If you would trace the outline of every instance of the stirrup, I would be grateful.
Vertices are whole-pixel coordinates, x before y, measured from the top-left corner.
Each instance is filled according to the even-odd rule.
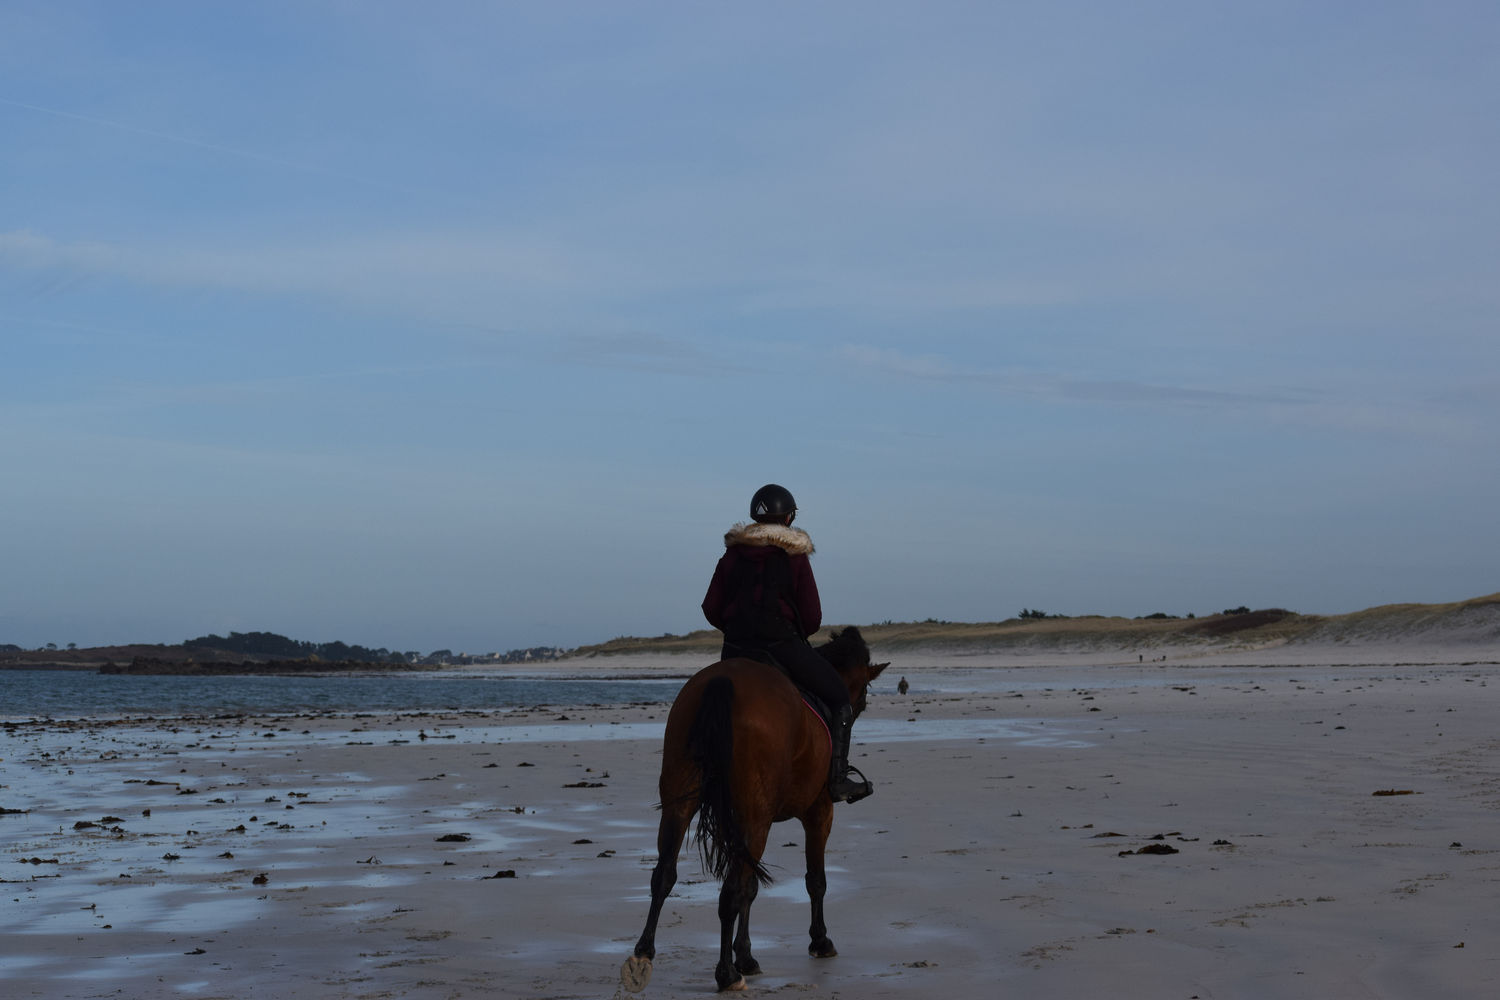
[[[844,776],[829,783],[830,797],[836,802],[856,802],[873,794],[873,785],[855,766],[849,765]],[[850,778],[849,774],[858,775],[859,781],[855,781]]]

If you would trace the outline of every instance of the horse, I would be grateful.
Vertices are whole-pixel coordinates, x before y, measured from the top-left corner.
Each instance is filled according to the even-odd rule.
[[[825,723],[805,702],[789,678],[775,666],[745,658],[731,658],[704,668],[687,681],[673,703],[666,725],[659,787],[661,816],[657,838],[658,858],[650,880],[651,902],[644,931],[621,970],[622,987],[636,993],[649,983],[658,921],[664,902],[677,881],[677,859],[694,813],[699,816],[695,838],[706,870],[722,882],[718,905],[722,943],[714,977],[720,991],[745,989],[745,978],[762,972],[751,950],[748,913],[760,887],[773,881],[762,859],[772,823],[796,818],[805,832],[806,886],[811,903],[810,955],[824,959],[838,954],[825,926],[823,901],[826,889],[824,853],[832,822],[834,804],[827,789],[831,760],[831,740]],[[871,664],[868,647],[855,626],[836,633],[817,650],[835,667],[847,687],[856,718],[865,709],[867,687],[889,664]]]

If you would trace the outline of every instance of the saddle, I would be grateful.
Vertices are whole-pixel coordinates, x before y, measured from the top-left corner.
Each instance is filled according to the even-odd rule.
[[[787,668],[777,660],[773,653],[764,648],[740,646],[726,641],[723,650],[726,659],[737,657],[746,658],[774,667],[791,681],[807,708],[822,722],[829,741],[829,749],[834,758],[833,765],[843,765],[845,770],[844,781],[849,783],[848,775],[857,775],[859,784],[863,786],[863,790],[848,792],[846,798],[834,800],[853,802],[871,794],[871,784],[859,769],[847,763],[847,743],[843,749],[844,756],[839,756],[839,750],[835,745],[834,727],[836,723],[826,703],[811,691],[796,682]],[[832,793],[834,774],[830,773],[830,791]]]
[[[833,720],[831,712],[825,702],[811,691],[797,683],[785,666],[781,664],[769,650],[762,648],[740,646],[726,642],[723,649],[726,653],[731,652],[737,657],[749,659],[774,667],[792,682],[804,703],[820,720],[829,734],[831,744]]]

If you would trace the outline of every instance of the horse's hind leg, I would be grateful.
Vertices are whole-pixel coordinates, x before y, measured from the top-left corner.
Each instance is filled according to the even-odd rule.
[[[696,797],[679,797],[663,804],[658,833],[658,858],[651,877],[651,901],[645,928],[634,949],[634,957],[650,960],[655,958],[654,939],[661,911],[666,899],[674,887],[677,879],[677,860],[687,829],[697,805]]]
[[[621,987],[628,992],[640,993],[650,981],[655,950],[655,935],[662,908],[677,880],[677,859],[691,817],[697,806],[696,797],[680,796],[675,799],[663,802],[658,834],[658,859],[651,878],[651,900],[645,928],[630,957],[625,960],[620,971]]]
[[[733,969],[743,977],[758,975],[762,972],[761,966],[753,956],[749,928],[749,913],[760,886],[760,873],[755,865],[747,860],[734,866],[721,889],[720,910],[723,932],[727,935],[729,928],[728,919],[733,918],[736,928],[731,947],[733,954]],[[763,857],[771,825],[767,822],[762,829],[760,824],[756,824],[747,838],[746,848],[749,859],[759,859]],[[728,987],[734,989],[743,988],[743,981],[740,986]],[[728,958],[727,950],[722,957]]]
[[[742,862],[736,862],[722,884],[719,898],[718,913],[721,925],[721,955],[715,970],[715,979],[720,991],[735,991],[746,989],[744,976],[760,973],[760,967],[751,954],[748,930],[748,915],[750,906],[758,891],[758,884],[752,869]]]
[[[832,819],[832,802],[826,798],[808,814],[802,817],[805,836],[807,869],[805,880],[811,904],[811,916],[809,954],[818,958],[835,957],[838,953],[827,933],[824,917],[824,898],[827,886],[824,856]]]
[[[733,942],[734,966],[742,976],[751,976],[758,975],[763,971],[752,953],[749,929],[749,912],[758,892],[758,881],[751,875],[747,875],[739,899],[739,910],[737,920],[737,931]]]

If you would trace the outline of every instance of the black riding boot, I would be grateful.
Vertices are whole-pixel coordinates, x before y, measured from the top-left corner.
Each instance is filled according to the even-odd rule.
[[[855,802],[873,793],[873,787],[859,770],[848,765],[848,758],[853,720],[853,708],[846,705],[841,707],[834,721],[832,736],[833,744],[829,783],[829,791],[833,801]],[[857,781],[850,777],[850,772],[859,776]]]

